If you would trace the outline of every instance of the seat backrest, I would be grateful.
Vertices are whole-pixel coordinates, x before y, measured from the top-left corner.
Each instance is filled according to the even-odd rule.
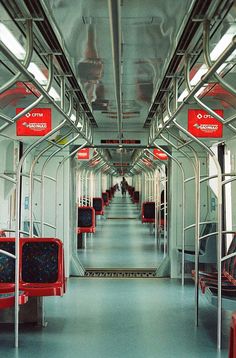
[[[148,219],[155,219],[155,202],[144,202],[142,206],[142,212],[143,218]]]
[[[134,191],[133,194],[133,200],[138,201],[139,201],[139,191]]]
[[[89,207],[85,206],[86,207],[78,207],[78,227],[90,227],[95,225],[94,209],[93,207]]]
[[[19,278],[21,284],[29,283],[44,284],[56,283],[62,280],[64,276],[64,269],[63,246],[62,242],[60,240],[52,238],[20,238],[19,244],[20,246],[20,250],[19,254],[20,260],[19,264],[20,272]],[[15,259],[5,255],[4,253],[0,253],[0,283],[15,283]],[[15,255],[15,238],[4,238],[4,240],[0,240],[0,249],[1,249]]]
[[[23,282],[28,283],[53,283],[58,280],[59,260],[59,247],[57,242],[50,242],[42,241],[35,239],[31,239],[31,241],[25,241],[21,239],[22,247],[22,268],[21,277]]]
[[[216,249],[216,235],[212,235],[208,237],[207,237],[204,239],[200,240],[200,251],[204,252],[205,250],[206,252],[206,248],[209,244],[212,245],[213,249],[215,247]],[[214,221],[213,223],[209,223],[205,224],[203,230],[202,228],[201,236],[204,236],[211,233],[216,232],[216,224]],[[215,242],[215,246],[213,242],[213,240]]]
[[[103,192],[102,195],[102,199],[103,197],[104,204],[108,203],[109,199],[108,193],[107,192]]]
[[[110,201],[111,197],[111,190],[107,189],[106,192],[108,194],[108,198]]]
[[[15,259],[6,255],[5,254],[0,252],[0,283],[14,283],[15,281]],[[15,255],[15,244],[14,239],[5,238],[1,238],[0,241],[0,249]]]
[[[104,204],[103,203],[103,199],[98,197],[94,198],[93,199],[93,207],[95,210],[96,211],[102,211],[103,209]]]
[[[236,278],[236,271],[235,273],[236,268],[235,265],[236,257],[234,256],[235,257],[231,257],[226,260],[225,261],[224,266],[224,270],[228,272],[232,277]],[[236,234],[235,234],[228,249],[227,254],[228,255],[229,255],[236,252]]]

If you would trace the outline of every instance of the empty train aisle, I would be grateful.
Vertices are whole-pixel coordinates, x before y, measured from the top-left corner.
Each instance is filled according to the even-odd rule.
[[[97,221],[96,233],[93,235],[87,235],[86,242],[86,248],[78,250],[78,255],[81,262],[85,268],[104,268],[108,269],[123,268],[143,269],[156,268],[162,259],[162,254],[157,249],[157,244],[155,238],[154,233],[150,233],[149,225],[141,223],[139,210],[137,210],[137,206],[132,203],[129,197],[122,197],[118,192],[110,204],[110,206],[106,208],[105,215],[106,218],[99,218]]]

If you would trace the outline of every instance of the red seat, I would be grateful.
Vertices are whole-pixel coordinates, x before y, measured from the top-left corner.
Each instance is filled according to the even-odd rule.
[[[235,234],[226,254],[230,257],[225,260],[223,265],[221,274],[222,288],[222,292],[226,292],[224,293],[227,294],[231,292],[234,293],[236,292],[236,280],[234,267],[235,267],[236,260],[235,256],[229,256],[236,252],[236,234]],[[208,272],[200,271],[198,274],[199,281],[199,285],[203,294],[209,287],[212,292],[216,292],[218,289],[218,272]],[[195,281],[196,274],[195,276],[195,271],[192,271],[192,275]]]
[[[139,191],[134,191],[132,195],[132,200],[134,204],[138,204],[139,202]]]
[[[11,307],[15,305],[15,293],[13,292],[7,292],[5,293],[1,293],[0,296],[0,309],[3,309]],[[27,303],[28,299],[28,296],[26,292],[20,291],[19,294],[19,304],[23,304]]]
[[[236,356],[236,313],[233,313],[231,320],[230,328],[230,332],[229,349],[229,358],[235,358]]]
[[[142,223],[155,223],[155,202],[143,202],[142,207]]]
[[[112,193],[110,189],[109,189],[107,190],[106,191],[107,195],[108,193],[108,198],[110,202],[112,198]]]
[[[87,206],[80,206],[82,207],[78,207],[78,221],[77,234],[86,233],[94,233],[95,231],[95,211],[93,207]]]
[[[20,288],[28,293],[29,296],[62,296],[65,290],[64,260],[63,245],[60,240],[52,238],[42,238],[32,239],[24,238],[20,240],[20,256],[21,260],[20,265],[21,265],[20,276]],[[31,256],[39,254],[39,258],[36,260]],[[37,278],[36,272],[42,270],[39,274]],[[35,269],[31,268],[36,265]],[[41,263],[40,260],[40,253],[41,255]]]
[[[93,207],[95,210],[95,215],[104,215],[104,203],[102,198],[100,197],[94,197],[93,200]]]
[[[96,232],[95,226],[90,226],[92,227],[78,227],[77,230],[77,234],[86,233],[95,233],[95,230]]]
[[[24,292],[26,296],[62,296],[65,292],[66,281],[65,277],[63,245],[60,240],[52,238],[20,238],[19,245],[19,289]],[[2,263],[3,270],[7,266],[5,274],[3,271],[0,285],[0,293],[9,293],[14,291],[15,284],[14,281],[15,270],[14,263],[14,259],[10,258],[7,263]],[[1,238],[0,245],[7,244],[15,242],[15,238]],[[8,277],[4,280],[4,274]],[[24,300],[23,295],[21,300]],[[11,301],[15,299],[12,297]]]
[[[109,196],[107,192],[103,192],[102,194],[103,202],[104,200],[104,205],[107,206],[109,205]]]

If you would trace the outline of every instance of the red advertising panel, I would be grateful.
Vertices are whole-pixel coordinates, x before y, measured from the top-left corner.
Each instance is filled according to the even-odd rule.
[[[80,149],[77,154],[77,159],[82,160],[80,159],[84,160],[88,160],[90,157],[90,149],[88,148],[82,148],[84,149]]]
[[[188,131],[196,137],[200,137],[204,138],[208,137],[217,138],[221,138],[223,133],[223,126],[221,122],[214,118],[207,112],[203,110],[199,109],[192,109],[188,110]],[[214,110],[215,112],[223,118],[223,110]]]
[[[23,116],[18,119],[16,123],[16,132],[17,136],[43,136],[47,134],[47,133],[51,131],[51,109],[49,108],[35,108],[30,111]],[[24,108],[16,108],[16,114],[20,113]]]
[[[168,160],[168,158],[167,154],[162,151],[159,149],[156,148],[154,149],[153,150],[154,159],[164,160]]]

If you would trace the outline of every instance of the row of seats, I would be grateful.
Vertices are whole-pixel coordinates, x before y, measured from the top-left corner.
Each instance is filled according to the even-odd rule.
[[[99,215],[104,215],[104,207],[109,205],[112,199],[117,188],[118,187],[114,186],[102,193],[102,197],[94,197],[92,203],[93,201],[93,206],[86,205],[80,206],[78,208],[78,219],[77,234],[90,233],[95,233],[96,227],[96,216]],[[90,202],[89,200],[88,203]]]
[[[225,258],[221,271],[221,280],[222,308],[226,310],[235,310],[236,296],[236,233],[235,233],[227,252]],[[200,236],[202,237],[199,247],[198,260],[199,264],[210,264],[216,266],[217,258],[217,234],[216,236],[217,225],[214,221],[213,222],[205,223]],[[218,273],[215,269],[213,272],[203,271],[198,271],[198,284],[202,293],[212,305],[218,307]],[[229,358],[236,358],[236,313],[233,313],[230,328],[229,353]],[[185,250],[184,253],[184,259],[191,262],[195,262],[195,251]],[[194,281],[197,279],[195,271],[193,269],[192,274]],[[182,253],[181,249],[177,250]]]
[[[138,204],[140,199],[139,191],[136,191],[134,187],[130,186],[129,185],[127,189],[132,201],[134,204]]]
[[[156,209],[156,203],[151,201],[147,201],[142,203],[141,216],[142,223],[155,223]],[[160,210],[159,225],[160,229],[163,229],[165,224],[165,222],[163,212],[164,211]]]
[[[226,257],[223,264],[221,272],[221,285],[222,303],[222,307],[227,310],[235,310],[236,296],[236,233],[235,233],[232,240],[227,252]],[[210,272],[200,271],[198,277],[198,283],[202,293],[208,300],[212,304],[217,307],[218,299],[218,271]],[[230,327],[229,354],[229,358],[236,358],[236,313],[233,313],[232,316]],[[192,271],[192,275],[195,281],[196,277],[195,271]],[[212,241],[216,242],[216,237],[214,237]]]
[[[236,234],[235,234],[228,250],[226,257],[228,257],[224,262],[221,274],[222,288],[221,286],[222,298],[222,306],[226,309],[235,310],[236,292]],[[200,236],[204,238],[200,240],[199,251],[199,263],[216,264],[217,259],[216,236],[216,222],[210,222],[205,224]],[[207,297],[210,302],[216,306],[218,298],[218,272],[210,272],[199,271],[199,285],[203,294]],[[156,207],[155,202],[142,202],[142,214],[141,212],[142,223],[155,223],[155,217]],[[230,331],[230,335],[229,358],[236,358],[236,312],[232,316]],[[195,262],[195,251],[184,250],[184,259],[191,262]],[[164,219],[162,215],[160,215],[160,226],[164,226]],[[192,274],[195,280],[195,273],[193,270]],[[133,191],[131,191],[131,195],[133,195]],[[182,250],[177,250],[182,253]]]
[[[221,276],[222,284],[222,296],[227,299],[231,299],[236,300],[236,234],[235,234],[227,252],[227,257],[229,254],[229,258],[226,259],[222,268]],[[218,272],[209,272],[199,271],[199,285],[203,294],[208,293],[208,297],[211,296],[217,296],[218,290]],[[195,280],[195,273],[193,270],[192,274]]]
[[[61,296],[65,293],[66,287],[66,282],[64,266],[64,257],[63,244],[59,239],[51,238],[20,238],[19,243],[19,288],[20,292],[19,297],[19,303],[22,304],[27,302],[28,297],[37,296]],[[8,238],[2,237],[0,240],[0,308],[5,308],[14,304],[15,299],[14,295],[15,287],[15,259],[13,255],[15,255],[15,238]],[[7,255],[7,253],[11,254],[12,256]]]

